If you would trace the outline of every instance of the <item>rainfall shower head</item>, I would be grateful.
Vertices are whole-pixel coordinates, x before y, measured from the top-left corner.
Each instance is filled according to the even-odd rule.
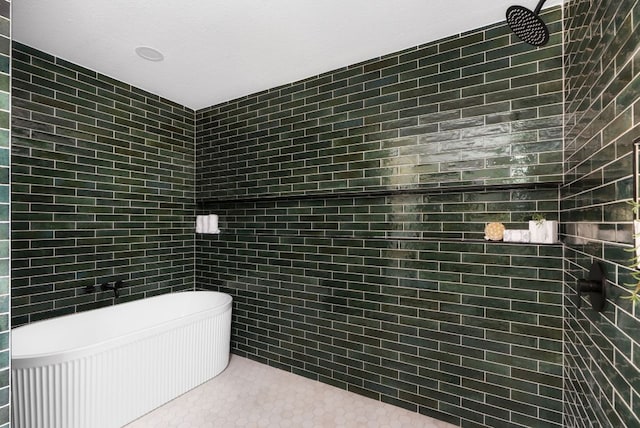
[[[547,43],[549,38],[549,32],[547,26],[538,15],[542,7],[546,0],[540,0],[534,11],[532,11],[522,6],[511,6],[507,9],[506,16],[507,22],[514,33],[523,41],[534,46],[541,46]]]

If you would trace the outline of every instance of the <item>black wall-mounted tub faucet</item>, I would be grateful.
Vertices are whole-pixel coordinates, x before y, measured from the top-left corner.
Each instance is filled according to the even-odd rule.
[[[115,298],[119,298],[119,289],[124,287],[124,283],[122,280],[118,280],[112,285],[109,284],[109,282],[104,283],[99,286],[102,291],[113,290]]]

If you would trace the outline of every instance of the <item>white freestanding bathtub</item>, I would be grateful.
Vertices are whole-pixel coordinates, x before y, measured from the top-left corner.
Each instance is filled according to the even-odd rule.
[[[195,291],[168,294],[37,322],[12,329],[12,427],[17,428],[116,428],[124,425],[220,373],[228,365],[230,349],[231,296],[218,292]]]

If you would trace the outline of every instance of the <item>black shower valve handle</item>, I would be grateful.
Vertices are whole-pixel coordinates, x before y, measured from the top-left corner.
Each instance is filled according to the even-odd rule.
[[[582,293],[590,293],[601,292],[602,287],[602,283],[599,281],[581,279],[577,281],[577,307],[581,309]]]
[[[581,309],[581,302],[583,293],[588,293],[590,298],[592,308],[598,312],[602,312],[606,299],[606,289],[607,279],[603,269],[599,262],[594,262],[591,267],[588,279],[579,279],[576,284],[577,298],[577,308]]]

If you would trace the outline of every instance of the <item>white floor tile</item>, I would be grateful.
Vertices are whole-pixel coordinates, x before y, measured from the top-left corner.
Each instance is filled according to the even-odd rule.
[[[125,428],[232,428],[236,427],[275,428],[429,428],[449,428],[453,425],[352,393],[244,358],[232,355],[230,363],[226,370],[215,378],[192,390],[130,424]]]

